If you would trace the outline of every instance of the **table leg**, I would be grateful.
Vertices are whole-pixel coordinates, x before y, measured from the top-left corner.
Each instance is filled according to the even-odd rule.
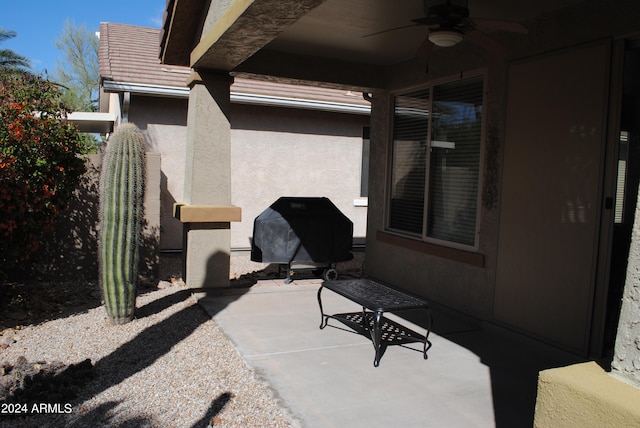
[[[317,299],[318,301],[321,314],[321,320],[320,329],[322,329],[327,326],[328,321],[328,317],[324,315],[323,308],[321,298],[321,292],[323,288],[323,286],[321,286],[318,291],[317,295]]]
[[[367,318],[367,312],[365,307],[362,307],[362,322],[361,324],[364,331],[369,332],[369,324]]]
[[[424,340],[423,358],[428,359],[427,351],[429,350],[432,345],[430,341],[428,339],[432,326],[432,317],[430,309],[426,309],[427,315],[427,328]]]
[[[374,316],[373,325],[372,340],[375,350],[374,367],[378,367],[381,356],[381,321],[383,316],[383,312],[379,311],[375,311]]]

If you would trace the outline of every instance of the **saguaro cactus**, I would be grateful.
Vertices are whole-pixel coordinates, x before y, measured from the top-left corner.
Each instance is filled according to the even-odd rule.
[[[136,291],[138,275],[139,246],[141,239],[141,225],[143,214],[143,204],[145,153],[143,136],[138,128],[132,124],[123,124],[114,133],[108,141],[106,152],[102,167],[100,187],[100,216],[101,224],[99,244],[99,252],[101,285],[107,313],[113,324],[124,324],[134,319]]]

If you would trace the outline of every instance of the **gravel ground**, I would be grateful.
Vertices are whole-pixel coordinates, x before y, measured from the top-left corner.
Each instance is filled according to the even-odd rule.
[[[286,427],[299,425],[274,394],[256,375],[238,354],[223,333],[191,296],[184,286],[173,286],[169,288],[147,292],[137,298],[137,320],[121,326],[109,325],[103,306],[95,307],[68,316],[18,328],[7,328],[1,333],[4,346],[0,348],[0,361],[12,364],[22,356],[32,364],[58,362],[75,365],[89,358],[93,366],[93,376],[82,385],[77,398],[65,403],[51,403],[46,413],[17,418],[6,415],[10,408],[0,402],[0,427],[114,427]]]

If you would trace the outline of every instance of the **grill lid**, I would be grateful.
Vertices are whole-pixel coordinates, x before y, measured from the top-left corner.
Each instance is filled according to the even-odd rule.
[[[282,264],[296,262],[332,263],[350,260],[354,257],[351,252],[353,233],[353,223],[327,197],[281,197],[257,217],[254,221],[251,261]]]

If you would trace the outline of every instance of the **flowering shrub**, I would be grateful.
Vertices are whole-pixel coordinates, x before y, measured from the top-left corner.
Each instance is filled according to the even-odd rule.
[[[57,217],[65,208],[85,170],[84,160],[78,155],[84,152],[76,129],[65,121],[67,110],[61,103],[59,91],[55,85],[39,76],[15,75],[0,75],[0,273],[7,272],[33,258],[40,245],[41,237],[52,230]]]

